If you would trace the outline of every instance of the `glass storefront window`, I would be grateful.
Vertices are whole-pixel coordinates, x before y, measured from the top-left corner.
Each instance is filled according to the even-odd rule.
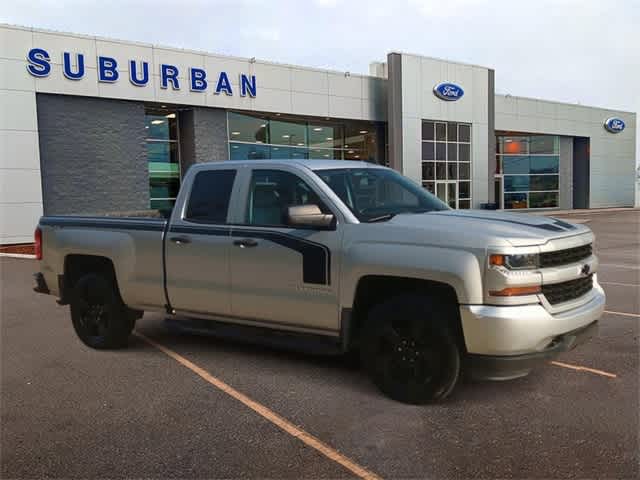
[[[228,112],[228,125],[230,140],[235,141],[252,142],[269,143],[267,124],[266,120],[262,118],[232,112]]]
[[[469,143],[471,139],[471,126],[467,124],[458,124],[458,141],[461,142],[465,142]]]
[[[344,122],[316,120],[307,121],[297,118],[290,118],[277,114],[252,115],[233,112],[228,113],[230,159],[295,159],[300,158],[325,159],[363,160],[385,164],[385,158],[378,158],[385,153],[381,145],[384,141],[384,133],[380,127],[371,122],[345,120]]]
[[[165,142],[147,141],[146,147],[147,153],[147,158],[150,163],[168,163],[177,165],[179,164],[178,155],[178,144],[175,142]]]
[[[559,186],[558,179],[558,175],[530,175],[530,191],[543,191],[558,190]]]
[[[504,175],[504,188],[505,192],[512,191],[529,191],[529,175]]]
[[[503,170],[502,173],[507,174],[530,174],[530,161],[528,156],[513,155],[515,156],[504,156],[502,159],[502,166]]]
[[[342,126],[325,124],[309,124],[308,129],[308,143],[310,147],[327,148],[341,148],[343,144],[344,134],[344,129]]]
[[[425,141],[430,141],[435,140],[435,136],[434,129],[435,127],[433,122],[428,122],[426,121],[422,123],[422,140]]]
[[[459,178],[462,180],[466,180],[470,179],[470,164],[468,163],[459,163]]]
[[[145,130],[146,138],[149,139],[169,141],[173,139],[177,139],[177,121],[175,113],[164,113],[162,114],[149,114],[145,115]]]
[[[504,193],[504,209],[517,209],[528,208],[528,193]]]
[[[468,162],[471,161],[470,144],[459,143],[458,146],[458,161],[464,162]]]
[[[546,156],[539,155],[535,156],[530,156],[530,173],[559,173],[559,156]]]
[[[428,161],[435,160],[435,143],[431,141],[425,141],[427,142],[422,142],[422,160],[424,161]]]
[[[471,170],[471,125],[453,122],[438,122],[422,120],[422,183],[424,187],[454,208],[471,208],[471,186],[470,182]]]
[[[270,130],[271,138],[270,143],[276,145],[307,146],[307,129],[305,123],[296,123],[285,121],[278,121],[272,120],[270,123]]]
[[[230,146],[230,154],[231,160],[256,159],[271,159],[269,149],[270,147],[266,145],[256,144],[232,143]]]
[[[339,149],[321,148],[309,148],[309,159],[332,159],[341,160],[342,158],[343,151]]]
[[[559,137],[555,136],[548,136],[538,135],[529,137],[529,153],[533,155],[534,154],[559,154]]]
[[[550,208],[558,206],[558,192],[530,192],[529,195],[529,208]]]
[[[498,148],[498,153],[504,154],[515,155],[529,154],[529,142],[528,137],[510,136],[508,137],[500,137],[497,142]]]
[[[147,155],[149,174],[150,202],[150,209],[171,209],[175,202],[180,184],[180,168],[178,134],[178,121],[176,112],[164,110],[149,110],[145,114],[146,151]]]
[[[558,207],[559,192],[559,137],[543,135],[519,136],[497,135],[497,163],[498,173],[503,175],[503,208],[507,209],[524,208],[549,208]]]

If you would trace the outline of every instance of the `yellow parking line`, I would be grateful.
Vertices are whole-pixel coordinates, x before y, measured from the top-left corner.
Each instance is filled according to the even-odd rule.
[[[573,365],[555,361],[549,362],[554,365],[566,368],[580,371],[584,371],[607,377],[613,378],[617,378],[617,375],[615,374],[599,370],[581,366]]]
[[[134,334],[193,372],[218,389],[235,399],[287,433],[347,469],[360,478],[374,480],[381,479],[376,475],[315,437],[290,422],[265,406],[253,400],[179,354],[136,331]]]
[[[614,311],[604,310],[604,313],[607,313],[617,315],[635,317],[639,317],[640,319],[640,314],[624,312],[620,312]]]

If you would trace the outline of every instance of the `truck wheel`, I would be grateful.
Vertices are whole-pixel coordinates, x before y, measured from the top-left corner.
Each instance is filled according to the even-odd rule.
[[[122,302],[112,282],[97,274],[88,274],[80,278],[74,288],[70,305],[71,314],[74,330],[83,343],[90,347],[97,349],[105,349],[120,348],[126,346],[128,338],[135,324],[135,318]]]
[[[391,299],[372,308],[362,334],[361,358],[362,364],[380,390],[392,399],[409,404],[424,404],[445,399],[453,390],[459,378],[461,365],[460,350],[450,327],[456,317],[454,307],[431,298],[417,295],[403,295]]]

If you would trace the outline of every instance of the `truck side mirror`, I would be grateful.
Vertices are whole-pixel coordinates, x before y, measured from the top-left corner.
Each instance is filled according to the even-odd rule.
[[[330,214],[324,214],[316,204],[308,204],[306,205],[292,206],[288,207],[288,223],[292,226],[307,227],[325,229],[332,227],[334,223],[334,215]]]

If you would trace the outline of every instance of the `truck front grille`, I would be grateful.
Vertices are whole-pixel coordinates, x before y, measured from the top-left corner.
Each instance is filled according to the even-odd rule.
[[[560,283],[545,285],[542,286],[542,292],[545,296],[548,302],[553,305],[579,298],[589,292],[593,286],[593,276],[592,274],[585,277]]]
[[[592,244],[588,244],[579,247],[549,252],[540,253],[540,267],[544,268],[560,266],[577,262],[583,259],[590,257],[592,254]]]

